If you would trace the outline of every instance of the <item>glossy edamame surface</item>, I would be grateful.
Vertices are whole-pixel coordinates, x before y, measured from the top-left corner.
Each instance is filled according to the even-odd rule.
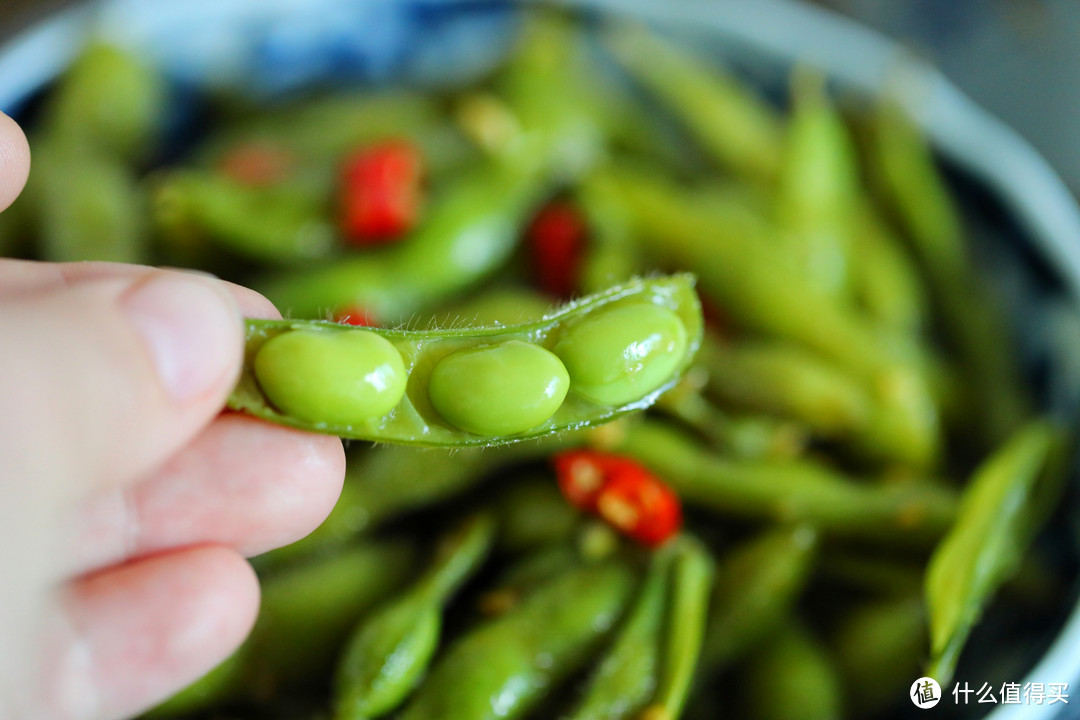
[[[228,406],[276,422],[345,437],[433,446],[491,445],[588,427],[651,405],[663,391],[673,386],[699,346],[703,323],[691,275],[634,280],[569,304],[539,320],[521,325],[424,331],[354,328],[326,321],[247,320],[247,348],[244,372]]]

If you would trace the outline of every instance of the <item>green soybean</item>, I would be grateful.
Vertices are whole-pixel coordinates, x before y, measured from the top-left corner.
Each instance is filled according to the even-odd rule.
[[[574,392],[598,404],[621,405],[652,392],[663,385],[684,359],[689,340],[687,330],[679,316],[670,309],[655,305],[636,305],[615,307],[576,321],[564,331],[553,351],[566,363]]]
[[[653,555],[647,574],[634,604],[620,628],[611,646],[590,676],[581,699],[565,720],[622,720],[632,718],[654,694],[660,672],[662,639],[664,627],[664,616],[671,579],[672,553],[663,551]]]
[[[742,544],[721,560],[717,569],[702,652],[702,666],[705,671],[715,671],[730,664],[771,633],[782,618],[786,617],[807,585],[816,559],[819,542],[818,535],[811,527],[803,525],[771,530]]]
[[[593,655],[599,643],[620,617],[636,584],[634,574],[624,563],[607,562],[565,572],[532,593],[516,609],[467,633],[447,650],[400,716],[400,720],[431,720],[435,718],[454,718],[458,720],[511,720],[525,716],[560,681],[577,671]]]
[[[920,676],[919,665],[927,651],[926,609],[919,595],[905,594],[857,606],[845,613],[832,638],[832,645],[852,709],[862,717],[880,717],[889,706],[894,705],[911,679]]]
[[[837,720],[845,715],[842,684],[838,670],[828,650],[799,622],[789,620],[780,632],[750,658],[743,681],[748,715],[758,720]]]
[[[494,544],[495,524],[491,515],[480,514],[468,518],[441,542],[435,562],[413,587],[378,610],[360,624],[347,646],[337,670],[335,713],[336,720],[362,720],[379,717],[394,709],[415,687],[434,654],[442,631],[442,607],[457,590],[483,563]]]
[[[167,174],[158,181],[152,195],[152,214],[163,243],[170,247],[212,242],[233,255],[261,262],[286,264],[323,258],[334,254],[339,244],[337,232],[325,211],[325,198],[320,194],[309,193],[295,183],[285,183],[269,187],[249,186],[212,171],[184,170]]]
[[[563,402],[569,387],[569,377],[559,358],[546,349],[519,341],[512,340],[498,345],[460,350],[442,359],[433,369],[429,383],[429,391],[434,408],[454,426],[476,434],[493,436],[520,433],[540,425],[551,417]]]
[[[700,276],[702,291],[721,306],[739,327],[795,342],[827,358],[865,385],[876,410],[861,438],[861,450],[877,459],[924,468],[935,464],[941,449],[939,414],[921,347],[884,333],[848,303],[844,303],[812,286],[789,256],[773,244],[716,227],[711,216],[686,200],[684,191],[676,184],[632,168],[620,167],[615,171],[593,175],[591,181],[607,183],[612,192],[620,192],[649,253],[663,266],[691,268]]]
[[[685,53],[673,43],[666,42],[642,29],[624,24],[607,35],[608,45],[618,60],[636,79],[668,105],[706,151],[723,166],[752,181],[765,183],[773,181],[779,171],[783,153],[783,135],[782,122],[775,111],[715,64],[707,64],[691,54]]]
[[[385,415],[399,403],[405,392],[406,373],[402,357],[392,343],[375,333],[362,330],[346,333],[332,333],[313,330],[281,334],[267,341],[254,358],[254,373],[263,391],[273,404],[282,411],[309,422],[352,426],[366,423]]]
[[[352,438],[430,446],[496,445],[596,425],[651,405],[663,391],[675,385],[701,341],[702,321],[692,275],[637,279],[571,303],[533,322],[511,326],[468,327],[426,331],[352,327],[330,322],[291,320],[247,320],[246,365],[228,406],[280,424]]]
[[[34,170],[27,186],[27,199],[40,227],[41,253],[46,260],[57,262],[100,261],[136,263],[145,261],[147,253],[146,233],[147,215],[145,200],[140,192],[134,172],[115,157],[73,142],[47,139],[34,145]]]
[[[347,638],[348,631],[364,613],[384,602],[404,585],[416,564],[416,549],[411,542],[403,540],[383,540],[368,542],[327,558],[284,568],[280,572],[272,573],[263,581],[260,616],[247,642],[251,677],[271,685],[302,682],[328,670],[337,652]]]
[[[709,597],[714,575],[714,564],[707,550],[695,540],[683,535],[679,540],[672,571],[672,582],[665,626],[662,669],[655,697],[646,713],[646,717],[679,718],[686,703],[703,644],[709,605]]]
[[[708,372],[707,394],[738,407],[775,415],[797,421],[822,437],[834,437],[853,434],[865,427],[873,410],[870,395],[858,381],[821,357],[796,345],[778,340],[741,339],[730,343],[720,342],[710,337],[704,342],[699,358]]]
[[[809,284],[823,293],[846,298],[850,285],[851,250],[855,239],[852,213],[858,193],[856,160],[850,138],[842,118],[827,97],[824,78],[808,71],[796,71],[792,85],[792,114],[788,129],[776,196],[776,219],[782,244],[803,271]]]
[[[927,547],[938,540],[949,528],[955,516],[957,500],[954,491],[928,480],[872,485],[849,478],[824,465],[809,460],[787,461],[754,460],[734,461],[705,451],[691,438],[659,423],[647,421],[627,427],[614,448],[636,458],[664,478],[686,503],[719,512],[782,522],[806,522],[834,536],[866,539],[884,543]]]
[[[1030,401],[1023,384],[1015,352],[1009,350],[1015,345],[996,304],[982,281],[971,258],[960,213],[935,162],[932,148],[908,114],[898,105],[888,100],[881,102],[875,114],[871,166],[876,170],[882,195],[901,221],[939,312],[946,339],[955,350],[968,382],[972,407],[971,421],[980,426],[989,444],[1001,442],[1018,428],[1030,413]]]
[[[964,491],[955,524],[935,550],[928,565],[924,587],[929,619],[931,655],[926,674],[944,685],[950,681],[961,651],[973,626],[1000,585],[1014,573],[1036,529],[1031,514],[1037,505],[1038,485],[1053,457],[1055,446],[1061,440],[1059,430],[1047,421],[1034,421],[1024,427],[978,468]]]
[[[117,46],[95,42],[84,48],[62,78],[47,107],[45,126],[48,133],[55,138],[60,138],[132,163],[142,162],[152,148],[162,125],[166,96],[164,80],[136,55]]]

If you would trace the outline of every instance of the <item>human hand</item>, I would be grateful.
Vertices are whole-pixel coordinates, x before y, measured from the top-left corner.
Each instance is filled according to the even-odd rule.
[[[258,584],[245,558],[296,540],[317,526],[335,503],[344,472],[343,451],[337,438],[304,434],[220,410],[238,374],[242,353],[242,316],[277,317],[271,304],[253,291],[192,273],[101,263],[59,265],[0,259],[0,717],[39,720],[120,718],[139,712],[198,677],[229,654],[247,635],[258,609]],[[24,184],[30,159],[24,136],[10,119],[0,113],[0,211],[8,205]]]

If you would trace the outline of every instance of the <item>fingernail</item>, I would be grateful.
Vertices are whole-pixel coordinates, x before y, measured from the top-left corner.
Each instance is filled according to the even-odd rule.
[[[224,290],[215,287],[211,282],[196,277],[162,272],[136,287],[122,299],[121,305],[146,346],[162,384],[175,400],[182,403],[192,400],[213,389],[236,364],[242,346],[241,317],[237,306]]]

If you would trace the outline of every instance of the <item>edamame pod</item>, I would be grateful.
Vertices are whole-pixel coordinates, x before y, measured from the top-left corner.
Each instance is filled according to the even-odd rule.
[[[597,107],[591,99],[592,89],[582,81],[593,71],[583,61],[584,45],[571,19],[554,12],[531,15],[524,24],[514,51],[495,82],[520,128],[498,151],[504,161],[532,166],[556,178],[564,179],[578,175],[595,161],[605,140]]]
[[[699,361],[708,372],[707,394],[739,407],[777,415],[797,421],[822,437],[834,437],[855,434],[865,427],[873,410],[870,396],[855,379],[813,353],[778,340],[766,341],[749,338],[726,343],[707,336],[699,354]]]
[[[663,647],[663,660],[656,695],[644,713],[645,717],[659,720],[680,718],[687,700],[703,643],[709,604],[709,596],[713,578],[713,562],[705,548],[696,541],[683,535],[676,550],[672,570],[671,593],[666,618]]]
[[[837,720],[844,716],[843,688],[836,666],[827,649],[798,621],[789,621],[784,628],[750,658],[744,679],[746,713],[757,720]]]
[[[852,247],[854,241],[853,211],[858,201],[856,160],[850,137],[842,119],[827,97],[824,78],[805,70],[796,71],[792,80],[793,109],[787,132],[775,201],[775,214],[782,247],[790,254],[801,269],[808,284],[822,292],[842,298],[849,297]]]
[[[861,605],[845,613],[832,639],[832,644],[851,708],[863,717],[879,717],[882,711],[903,701],[901,697],[912,679],[919,676],[919,666],[927,651],[926,611],[920,597],[909,594]]]
[[[692,276],[681,275],[633,281],[572,303],[538,321],[517,326],[418,331],[355,328],[327,322],[279,320],[247,320],[247,350],[244,371],[228,405],[280,424],[354,438],[428,446],[494,445],[591,426],[646,407],[677,381],[699,345],[702,323]]]
[[[259,684],[293,683],[317,676],[331,665],[336,653],[359,618],[399,589],[409,577],[415,565],[416,553],[412,544],[402,541],[377,541],[351,548],[334,556],[287,568],[266,578],[263,583],[260,614],[248,642],[250,646],[251,674]]]
[[[45,139],[34,147],[34,172],[27,188],[27,196],[40,227],[41,251],[45,259],[58,262],[97,261],[136,263],[145,261],[147,254],[146,242],[147,208],[132,171],[115,158],[81,145]]]
[[[165,91],[163,79],[134,54],[117,46],[100,43],[92,43],[83,49],[61,79],[56,91],[51,95],[45,115],[46,132],[51,139],[80,146],[131,164],[142,162],[152,149],[161,126],[165,100]]]
[[[656,408],[692,429],[719,452],[739,459],[793,458],[802,454],[809,440],[809,431],[797,423],[767,415],[734,414],[721,410],[689,386],[696,369],[691,369],[680,384],[659,398]]]
[[[637,716],[638,711],[653,697],[660,673],[665,611],[671,583],[672,552],[662,551],[653,554],[647,574],[633,606],[622,623],[611,646],[589,677],[583,695],[573,711],[565,716],[565,720],[628,720]]]
[[[852,271],[855,296],[863,310],[884,328],[910,336],[917,336],[927,325],[929,314],[925,283],[908,251],[868,202],[864,202],[856,211],[854,221],[858,240],[852,244]]]
[[[885,485],[859,483],[811,461],[732,461],[706,452],[687,436],[652,421],[629,425],[613,448],[641,461],[672,487],[686,503],[726,513],[785,522],[805,522],[836,536],[870,539],[883,543],[923,546],[938,540],[951,525],[957,508],[954,492],[936,483],[915,480]]]
[[[584,215],[589,229],[588,245],[581,262],[580,275],[581,290],[586,293],[596,292],[640,274],[644,265],[629,220],[617,199],[609,197],[601,186],[585,181],[576,188],[574,196]]]
[[[702,649],[702,669],[707,672],[714,672],[728,665],[775,629],[776,624],[787,615],[806,586],[817,555],[818,535],[810,526],[801,525],[768,531],[736,548],[718,564]]]
[[[363,621],[348,643],[337,669],[334,716],[336,720],[363,720],[380,717],[393,710],[413,690],[432,658],[441,634],[442,608],[464,581],[476,571],[490,553],[495,535],[495,524],[491,515],[477,515],[468,519],[441,542],[435,562],[413,587]]]
[[[558,682],[578,671],[621,615],[635,585],[634,575],[625,564],[610,562],[568,571],[526,597],[519,606],[465,635],[449,648],[401,714],[399,720],[433,720],[438,717],[459,720],[513,720],[523,717]]]
[[[602,175],[595,173],[592,181],[605,183],[621,195],[649,252],[667,266],[693,268],[699,275],[702,291],[743,327],[778,338],[789,339],[824,356],[855,375],[870,393],[875,409],[860,445],[868,455],[921,468],[932,466],[939,454],[941,441],[938,412],[918,348],[895,337],[887,337],[852,308],[808,284],[790,258],[768,243],[757,242],[740,234],[719,232],[709,216],[684,200],[684,193],[676,186],[629,168],[622,167]]]
[[[883,193],[903,223],[935,299],[946,333],[946,339],[955,349],[970,381],[969,394],[973,407],[971,419],[982,426],[985,439],[991,444],[1001,442],[1013,432],[1030,412],[1030,399],[1025,395],[1015,354],[1009,351],[1014,344],[991,297],[984,287],[969,256],[959,212],[936,166],[930,147],[910,118],[897,104],[886,101],[880,104],[874,118],[873,167],[877,169]]]
[[[445,112],[438,97],[405,91],[392,90],[358,93],[343,93],[305,99],[253,117],[246,114],[241,122],[226,128],[208,139],[201,151],[203,160],[211,162],[219,158],[222,152],[239,144],[270,145],[288,150],[304,162],[336,163],[344,153],[372,142],[405,136],[421,136],[441,121]]]
[[[771,182],[780,169],[783,142],[781,123],[772,109],[713,64],[708,66],[642,29],[624,25],[612,30],[607,37],[607,44],[621,64],[639,81],[671,107],[678,117],[694,134],[706,151],[722,164],[744,177],[757,182]]]
[[[315,260],[333,255],[338,247],[337,233],[325,211],[326,198],[305,192],[294,184],[284,183],[263,187],[242,184],[218,173],[205,170],[184,170],[170,173],[159,181],[153,191],[153,216],[159,230],[171,245],[211,242],[234,255],[261,262],[286,263]]]
[[[516,246],[519,230],[532,207],[546,191],[547,181],[531,167],[520,168],[489,160],[458,176],[452,186],[440,188],[433,196],[422,223],[406,240],[381,252],[350,255],[327,265],[268,276],[253,285],[285,312],[293,317],[318,318],[346,307],[362,307],[384,324],[396,323],[469,289],[504,263]]]
[[[954,525],[935,550],[928,565],[924,588],[929,616],[931,655],[926,674],[944,685],[950,681],[961,651],[974,624],[997,589],[1014,571],[1034,533],[1027,514],[1032,512],[1032,499],[1060,438],[1058,429],[1047,421],[1035,421],[1024,427],[978,468],[964,491]]]

